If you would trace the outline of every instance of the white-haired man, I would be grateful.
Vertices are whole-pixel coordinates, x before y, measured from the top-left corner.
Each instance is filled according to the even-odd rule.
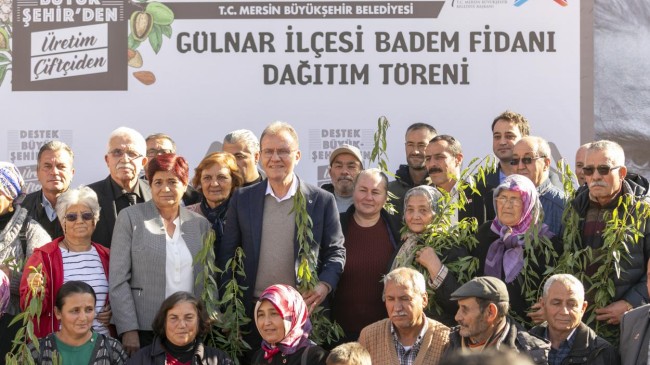
[[[101,209],[100,216],[91,240],[110,248],[113,230],[118,213],[128,206],[147,201],[151,199],[151,190],[147,182],[139,178],[140,172],[147,162],[145,140],[141,134],[132,128],[120,127],[110,133],[105,160],[110,173],[108,177],[89,185],[97,194]]]
[[[618,206],[621,197],[629,197],[631,204],[648,204],[648,180],[636,174],[629,174],[625,165],[625,157],[622,147],[613,141],[602,140],[591,143],[587,149],[583,170],[588,188],[579,190],[571,204],[579,219],[567,220],[576,226],[563,228],[580,234],[580,244],[584,247],[590,247],[595,250],[604,249],[605,232],[621,230],[617,226],[612,212],[617,209],[621,216],[623,212]],[[612,325],[619,325],[622,316],[626,311],[649,302],[648,292],[646,288],[646,261],[650,254],[650,226],[647,221],[639,222],[642,230],[638,236],[625,234],[625,241],[628,252],[622,252],[620,259],[620,276],[613,267],[608,274],[614,283],[614,294],[609,304],[601,308],[596,308],[597,320]],[[592,261],[584,272],[589,276],[596,274],[602,265],[600,261]],[[634,216],[639,211],[628,207]]]
[[[229,133],[224,137],[223,146],[223,151],[233,154],[236,158],[237,164],[244,177],[244,182],[243,186],[248,186],[262,181],[265,177],[264,172],[257,167],[260,157],[260,144],[257,138],[252,131],[245,129],[239,129]]]
[[[359,336],[359,343],[367,349],[371,356],[373,364],[409,365],[438,364],[449,341],[449,328],[441,323],[426,317],[424,311],[428,302],[428,295],[426,290],[424,276],[414,269],[404,267],[393,270],[383,278],[384,292],[383,297],[389,318],[374,323],[364,328]]]
[[[614,365],[618,364],[620,360],[616,349],[608,342],[583,323],[582,319],[588,304],[585,300],[583,284],[575,277],[569,274],[557,274],[550,277],[544,284],[542,301],[541,302],[545,323],[531,329],[530,333],[551,341],[551,348],[549,354],[549,365],[571,364]]]

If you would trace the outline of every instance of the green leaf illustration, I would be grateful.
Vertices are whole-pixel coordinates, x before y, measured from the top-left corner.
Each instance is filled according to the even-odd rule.
[[[147,6],[145,11],[153,16],[153,20],[154,24],[161,25],[170,25],[174,19],[174,15],[170,8],[163,4],[158,2],[150,2]]]
[[[158,24],[154,24],[148,38],[153,50],[156,54],[160,51],[162,44],[162,32],[161,28]]]
[[[172,33],[172,27],[169,25],[161,25],[160,27],[162,31],[162,34],[166,36],[169,39],[171,39]]]
[[[129,33],[128,40],[128,48],[135,50],[136,49],[140,46],[141,42],[135,39],[131,33]]]

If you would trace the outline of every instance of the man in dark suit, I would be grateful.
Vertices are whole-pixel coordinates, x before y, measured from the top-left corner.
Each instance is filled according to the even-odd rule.
[[[141,170],[147,163],[145,140],[138,131],[126,127],[120,127],[113,131],[109,137],[107,153],[104,157],[110,172],[108,177],[89,185],[97,194],[101,209],[99,221],[92,236],[91,240],[110,248],[115,221],[118,213],[128,206],[147,201],[151,199],[151,191],[147,182],[138,178]]]
[[[299,246],[296,236],[296,214],[293,210],[295,198],[298,191],[303,194],[307,212],[313,223],[312,229],[313,237],[311,248],[317,260],[318,285],[311,291],[301,294],[311,311],[325,300],[329,293],[335,290],[345,262],[344,240],[334,196],[326,191],[300,180],[293,171],[301,156],[297,134],[291,125],[281,122],[274,122],[265,129],[261,138],[261,165],[268,178],[257,184],[235,191],[230,201],[223,240],[218,249],[217,261],[220,268],[224,268],[227,261],[234,256],[237,247],[242,247],[245,255],[244,262],[245,278],[238,277],[238,283],[246,288],[243,299],[248,317],[253,318],[254,303],[266,287],[275,284],[285,284],[294,286],[298,284],[297,269],[300,263]],[[259,348],[259,337],[247,339],[254,350]],[[258,335],[254,329],[252,336]]]
[[[49,141],[40,148],[37,160],[37,176],[42,188],[27,195],[20,205],[29,211],[28,215],[42,226],[52,238],[63,236],[63,231],[55,210],[58,197],[68,189],[75,172],[73,165],[73,161],[74,157],[73,152],[68,145],[60,141]]]
[[[628,312],[623,315],[620,327],[620,352],[622,365],[647,365],[650,345],[650,304],[646,304]],[[650,281],[646,281],[646,285],[650,296]],[[648,265],[647,275],[650,276],[650,261]]]

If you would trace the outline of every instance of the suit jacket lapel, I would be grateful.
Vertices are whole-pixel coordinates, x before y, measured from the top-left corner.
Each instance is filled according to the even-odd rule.
[[[259,260],[261,242],[265,196],[268,181],[266,179],[260,182],[251,188],[252,190],[249,196],[251,200],[240,202],[248,205],[249,219],[250,226],[251,224],[253,245],[253,262],[257,263]],[[240,222],[242,225],[244,222]]]
[[[100,207],[105,213],[105,220],[106,218],[105,226],[109,229],[108,227],[114,227],[117,215],[115,201],[115,197],[113,193],[113,189],[111,181],[111,177],[110,175],[106,178],[104,187],[105,191],[104,195],[106,198],[102,200],[104,204]]]
[[[643,341],[645,334],[648,329],[648,325],[650,321],[647,311],[643,311],[640,316],[634,316],[637,318],[628,318],[633,321],[633,325],[630,338],[622,340],[630,341],[630,353],[637,354],[637,357],[634,362],[635,363],[637,362],[640,351],[648,351],[648,349],[642,349]]]

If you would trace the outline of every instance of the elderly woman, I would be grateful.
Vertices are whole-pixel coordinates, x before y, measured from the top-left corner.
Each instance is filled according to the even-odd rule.
[[[204,346],[202,340],[210,330],[210,321],[205,307],[202,302],[189,292],[180,291],[173,294],[164,300],[154,319],[153,329],[156,336],[153,344],[141,349],[131,357],[127,364],[142,365],[173,364],[184,364],[197,365],[201,364],[220,365],[230,365],[234,363],[223,351],[209,347]]]
[[[20,284],[21,306],[24,310],[29,303],[28,294],[30,290],[28,283],[35,279],[41,281],[43,278],[37,276],[28,268],[41,266],[45,282],[45,295],[41,315],[35,323],[34,331],[37,337],[43,337],[59,329],[59,322],[55,314],[55,297],[60,288],[65,282],[73,280],[81,280],[92,286],[96,296],[96,310],[97,316],[93,325],[95,331],[104,334],[109,334],[108,328],[111,317],[111,311],[108,302],[108,284],[109,250],[101,245],[90,241],[99,217],[99,205],[96,193],[88,187],[83,186],[76,189],[71,189],[61,194],[57,201],[56,212],[59,220],[62,224],[64,235],[45,245],[35,250],[28,260],[24,270]]]
[[[192,185],[201,192],[201,202],[187,207],[190,210],[200,214],[207,218],[216,234],[216,243],[221,242],[226,218],[226,214],[230,198],[234,190],[243,185],[243,178],[238,166],[235,158],[232,154],[225,152],[217,152],[209,155],[204,158],[195,169],[195,175],[192,181]]]
[[[162,302],[172,294],[178,291],[193,292],[198,298],[204,289],[201,284],[195,284],[197,276],[204,268],[200,265],[193,265],[193,259],[203,246],[204,239],[210,229],[208,221],[203,217],[182,207],[180,202],[188,182],[188,165],[183,157],[172,154],[162,154],[153,158],[147,165],[147,178],[151,186],[152,200],[126,208],[118,214],[112,239],[109,281],[110,287],[109,291],[118,333],[122,335],[122,340],[126,351],[131,355],[142,346],[150,345],[153,340],[152,321]]]
[[[18,205],[24,197],[23,189],[24,185],[23,177],[16,166],[7,162],[0,162],[0,269],[10,278],[11,286],[11,300],[6,313],[15,314],[20,313],[19,302],[19,286],[22,267],[17,266],[31,255],[35,248],[39,247],[51,241],[50,235],[33,219],[28,218],[28,211]]]
[[[442,262],[451,262],[469,254],[465,248],[454,248],[438,253],[430,246],[424,244],[428,235],[436,228],[432,226],[434,218],[442,213],[441,205],[443,197],[441,192],[437,188],[430,186],[422,185],[411,189],[406,194],[404,200],[404,219],[407,229],[404,235],[404,241],[393,262],[392,269],[400,267],[411,267],[424,269],[423,273],[428,279],[428,286],[435,291],[435,296],[429,299],[436,301],[442,309],[442,313],[432,310],[427,312],[428,316],[450,326],[455,324],[454,314],[457,308],[457,303],[449,300],[451,293],[460,286],[453,274],[448,274],[448,269]]]
[[[127,356],[120,343],[115,339],[92,330],[95,316],[96,296],[91,286],[81,281],[68,281],[60,287],[56,295],[55,308],[55,314],[61,326],[57,331],[39,340],[38,350],[35,346],[30,345],[32,356],[37,365],[50,365],[55,363],[63,365],[83,364],[98,365],[122,365],[126,363]],[[55,361],[51,355],[56,352],[62,362]]]
[[[543,222],[543,212],[536,188],[529,178],[515,174],[507,177],[494,191],[494,203],[497,219],[484,223],[475,235],[479,242],[473,253],[479,260],[479,274],[500,278],[506,283],[509,293],[511,308],[520,321],[526,321],[531,307],[536,303],[547,266],[551,267],[555,266],[555,258],[561,256],[562,246]]]
[[[307,307],[299,292],[292,287],[285,285],[273,285],[264,290],[256,304],[254,312],[256,326],[263,340],[262,347],[254,356],[253,365],[283,364],[290,365],[306,364],[315,365],[326,365],[327,352],[309,340],[308,336],[312,328]]]

